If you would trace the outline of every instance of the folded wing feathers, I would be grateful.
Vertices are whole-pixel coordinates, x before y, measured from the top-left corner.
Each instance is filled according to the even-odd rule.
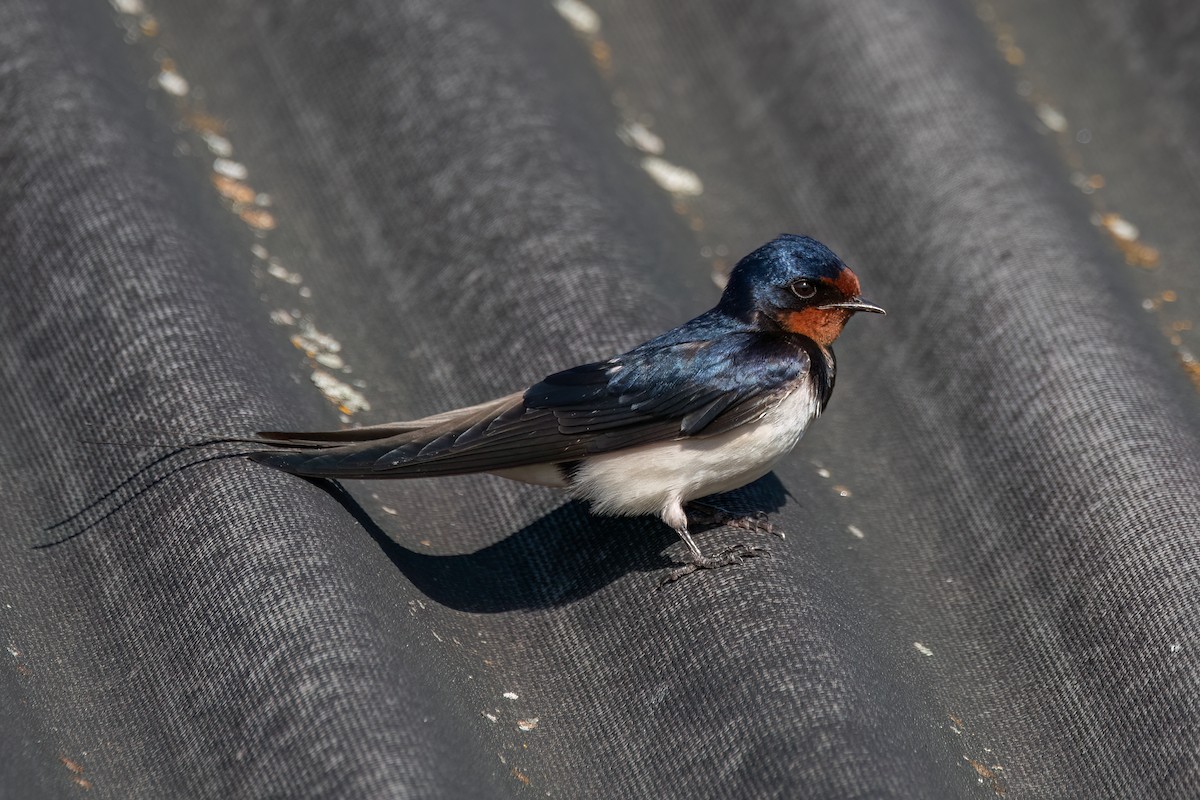
[[[715,435],[759,418],[791,390],[792,381],[808,371],[807,355],[786,353],[766,372],[727,370],[723,385],[672,375],[647,374],[620,358],[576,367],[550,376],[528,390],[488,402],[415,420],[336,432],[306,433],[272,432],[259,435],[295,452],[255,454],[256,460],[299,474],[358,478],[456,474],[575,460],[596,453],[684,436]],[[691,343],[687,355],[701,350]]]
[[[681,421],[680,430],[683,435],[692,435],[702,430],[720,414],[734,403],[736,396],[732,394],[725,394],[716,398],[706,406],[684,416]]]

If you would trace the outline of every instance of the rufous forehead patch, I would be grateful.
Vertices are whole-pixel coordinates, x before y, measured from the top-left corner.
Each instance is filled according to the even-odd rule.
[[[832,282],[835,287],[846,297],[858,297],[861,292],[860,284],[856,275],[847,267],[843,267],[839,274]]]

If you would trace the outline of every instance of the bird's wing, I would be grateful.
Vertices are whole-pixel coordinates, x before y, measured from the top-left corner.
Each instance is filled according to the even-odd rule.
[[[759,418],[789,393],[810,370],[810,358],[803,348],[777,339],[747,333],[729,334],[713,340],[680,343],[636,350],[607,362],[586,365],[552,375],[525,392],[525,407],[552,411],[561,434],[589,436],[589,453],[605,452],[655,440],[713,436]]]
[[[495,471],[534,464],[570,462],[600,453],[657,441],[716,435],[759,418],[793,390],[807,374],[812,362],[803,348],[777,339],[741,332],[712,340],[645,346],[608,361],[584,365],[549,376],[523,393],[416,421],[345,432],[347,438],[335,439],[339,434],[261,434],[283,446],[307,448],[299,451],[266,451],[251,455],[254,460],[297,474],[326,477],[363,478],[413,477]]]

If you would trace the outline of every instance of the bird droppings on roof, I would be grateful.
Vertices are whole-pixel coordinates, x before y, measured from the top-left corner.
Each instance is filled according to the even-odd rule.
[[[193,141],[182,140],[177,150],[181,155],[197,155],[207,150],[214,158],[208,165],[211,182],[228,210],[263,239],[280,224],[276,214],[266,209],[274,204],[271,195],[255,188],[250,182],[250,167],[235,158],[234,142],[227,135],[225,121],[204,108],[204,92],[194,90],[166,49],[157,43],[151,56],[158,65],[152,83],[178,100],[172,106],[182,122],[181,130],[192,132],[205,145],[203,150]],[[342,422],[349,422],[351,414],[370,409],[370,403],[361,390],[367,386],[360,378],[351,385],[334,376],[330,370],[348,373],[352,370],[340,353],[341,345],[335,339],[319,332],[309,316],[298,311],[275,308],[269,312],[271,323],[285,327],[300,327],[299,334],[292,337],[293,344],[303,350],[312,363],[311,380],[338,409]],[[110,0],[126,33],[125,41],[130,44],[138,42],[138,31],[147,36],[156,36],[159,31],[158,22],[146,12],[142,0]],[[257,241],[250,249],[256,259],[266,263],[266,274],[294,287],[301,298],[312,299],[312,288],[302,285],[302,277],[272,257],[266,245]]]
[[[305,322],[302,326],[301,332],[292,337],[291,341],[296,347],[305,351],[310,357],[323,352],[334,354],[339,353],[342,348],[341,343],[334,337],[321,332],[309,323]]]
[[[267,271],[270,276],[291,285],[299,286],[303,280],[301,275],[288,269],[276,259],[271,258],[268,263]]]
[[[589,6],[579,0],[554,0],[553,7],[559,14],[576,32],[586,35],[594,35],[599,33],[601,26],[600,16]]]
[[[1112,212],[1094,216],[1092,220],[1103,228],[1125,257],[1127,264],[1148,269],[1152,269],[1158,266],[1161,257],[1158,249],[1140,241],[1141,233],[1137,226],[1119,214]]]
[[[1115,213],[1110,213],[1100,216],[1100,222],[1110,235],[1117,239],[1130,242],[1135,241],[1140,237],[1140,230],[1131,222]]]
[[[222,197],[234,203],[243,204],[249,204],[254,202],[257,194],[253,188],[240,181],[221,174],[212,174],[212,183]]]
[[[652,155],[661,155],[664,151],[665,145],[662,139],[645,125],[639,122],[626,121],[618,129],[618,137],[627,145]]]
[[[349,372],[349,368],[340,354],[342,347],[341,343],[333,337],[320,331],[308,320],[299,320],[300,331],[291,337],[292,344],[305,352],[306,356],[322,367]],[[362,394],[356,392],[355,403],[339,403],[344,413],[353,413],[353,409],[365,401],[360,399]],[[346,391],[353,391],[352,387],[346,386]]]
[[[671,163],[662,158],[655,156],[648,156],[641,161],[641,166],[660,187],[673,195],[680,196],[697,196],[703,193],[703,185],[701,179],[694,171]]]
[[[70,771],[76,774],[80,774],[84,772],[84,767],[66,756],[60,756],[59,761]]]
[[[247,179],[249,172],[246,166],[241,163],[228,158],[220,157],[213,160],[212,169],[215,173],[237,180],[242,181]]]
[[[1034,75],[1025,74],[1016,83],[1017,94],[1028,102],[1045,132],[1055,132],[1060,155],[1072,171],[1070,177],[1071,183],[1084,194],[1092,197],[1096,210],[1092,215],[1093,224],[1102,227],[1122,253],[1128,265],[1150,270],[1159,269],[1162,256],[1158,248],[1144,241],[1137,226],[1111,208],[1098,193],[1109,183],[1100,173],[1089,174],[1086,168],[1086,151],[1080,146],[1090,144],[1095,136],[1090,127],[1080,127],[1070,136],[1071,126],[1066,116],[1043,90],[1039,89]],[[988,25],[996,39],[997,47],[1003,52],[1016,47],[1014,27],[1004,22],[991,3],[982,2],[975,4],[979,18]],[[1161,320],[1160,329],[1179,354],[1185,370],[1200,391],[1200,368],[1181,356],[1186,346],[1182,332],[1176,328],[1176,322],[1191,323],[1187,320]],[[1160,299],[1152,298],[1142,301],[1142,307],[1149,311],[1160,312],[1164,309]],[[1010,60],[1016,68],[1024,64],[1024,51],[1017,62]]]
[[[362,393],[325,370],[313,370],[310,377],[312,381],[328,399],[347,415],[370,410],[370,403]]]
[[[272,213],[263,209],[255,207],[242,208],[237,215],[250,227],[260,231],[269,231],[274,229],[277,224],[276,219]]]
[[[188,81],[181,75],[165,62],[157,77],[157,83],[163,90],[172,95],[178,97],[184,97],[189,93],[190,89]]]
[[[1068,127],[1068,119],[1057,109],[1045,102],[1041,102],[1035,105],[1035,112],[1038,118],[1046,128],[1057,133],[1061,133],[1066,131]]]
[[[219,134],[210,131],[202,130],[200,133],[202,139],[210,151],[216,156],[223,158],[229,158],[233,152],[232,144],[227,138]]]
[[[601,76],[609,83],[613,105],[619,112],[622,120],[615,131],[618,137],[626,146],[648,155],[639,162],[642,169],[663,189],[672,195],[675,201],[672,205],[677,214],[684,217],[689,228],[698,234],[709,229],[703,217],[680,202],[682,198],[700,196],[704,190],[703,182],[697,172],[662,158],[667,149],[667,144],[663,137],[651,129],[652,117],[632,107],[628,93],[617,87],[614,50],[601,34],[601,17],[589,6],[579,0],[554,0],[553,6],[585,43],[592,60]],[[719,288],[724,289],[731,264],[723,257],[711,257],[712,247],[707,257],[710,277]]]
[[[1098,174],[1087,175],[1086,173],[1077,170],[1071,174],[1070,180],[1072,184],[1084,194],[1089,195],[1102,188],[1107,184],[1103,176]]]

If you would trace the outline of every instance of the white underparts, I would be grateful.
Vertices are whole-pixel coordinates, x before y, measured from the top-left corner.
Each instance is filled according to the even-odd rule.
[[[573,496],[590,501],[596,513],[611,515],[657,514],[676,530],[687,523],[680,506],[688,501],[741,487],[767,474],[778,460],[793,449],[821,408],[809,381],[805,382],[757,421],[716,436],[688,438],[646,445],[587,458],[578,469],[571,490]]]

